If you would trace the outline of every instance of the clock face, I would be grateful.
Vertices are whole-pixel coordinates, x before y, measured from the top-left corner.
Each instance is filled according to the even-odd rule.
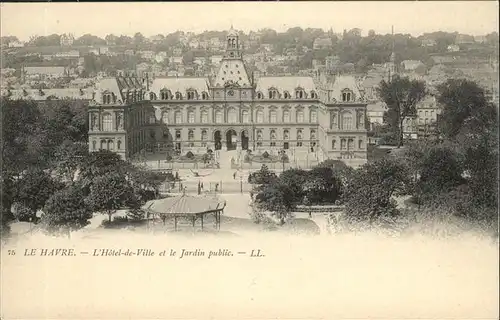
[[[234,91],[233,90],[229,90],[228,93],[229,96],[233,96],[234,95]]]

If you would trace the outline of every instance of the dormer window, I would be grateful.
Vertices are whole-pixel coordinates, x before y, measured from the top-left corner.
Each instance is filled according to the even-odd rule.
[[[353,92],[348,89],[346,89],[342,91],[342,101],[345,102],[350,102],[354,100],[354,97]]]
[[[303,99],[305,98],[305,94],[304,90],[300,89],[297,89],[295,93],[296,98],[299,99]]]
[[[316,92],[315,91],[311,91],[310,95],[311,99],[317,99],[318,97]]]
[[[208,93],[204,92],[202,92],[202,99],[204,100],[208,100]]]
[[[170,91],[166,89],[162,89],[164,90],[161,90],[160,94],[161,100],[168,100],[170,97]]]
[[[190,100],[194,100],[196,96],[196,92],[193,90],[191,90],[187,92],[187,99]]]
[[[270,89],[268,93],[269,93],[269,99],[277,99],[278,97],[278,91],[275,89]]]
[[[156,100],[157,98],[156,94],[153,92],[152,92],[149,94],[150,100]]]
[[[263,94],[260,92],[257,93],[257,98],[259,99],[263,99]]]
[[[284,98],[286,99],[290,99],[291,97],[290,93],[287,91],[285,91],[284,94]]]
[[[102,98],[103,100],[103,104],[111,104],[113,100],[112,98],[112,94],[110,93],[104,93]]]
[[[182,94],[180,92],[176,92],[175,97],[176,100],[182,100]]]

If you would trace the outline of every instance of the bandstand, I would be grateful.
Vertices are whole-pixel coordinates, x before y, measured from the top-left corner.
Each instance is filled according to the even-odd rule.
[[[215,219],[215,228],[218,232],[220,229],[221,214],[226,206],[226,203],[214,198],[210,198],[198,196],[192,196],[184,194],[177,196],[161,199],[148,201],[143,207],[150,217],[154,218],[159,218],[165,223],[167,219],[174,219],[174,230],[178,231],[178,219],[183,218],[191,221],[193,230],[195,230],[197,220],[200,221],[201,230],[204,231],[204,217],[208,215],[213,215]]]

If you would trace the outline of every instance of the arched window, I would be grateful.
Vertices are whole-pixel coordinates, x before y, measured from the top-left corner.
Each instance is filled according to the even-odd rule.
[[[345,130],[351,130],[353,127],[353,120],[352,115],[350,112],[346,112],[342,114],[342,129]]]
[[[188,130],[188,140],[190,141],[194,140],[194,131],[192,130]]]
[[[228,122],[231,123],[236,123],[237,121],[237,113],[235,109],[230,109],[228,112]]]
[[[311,99],[317,99],[318,97],[315,91],[311,91],[310,95]]]
[[[257,98],[259,99],[263,99],[263,94],[260,92],[257,93]]]
[[[121,140],[118,140],[117,143],[117,150],[121,150]]]
[[[341,139],[341,150],[345,150],[347,146],[346,143],[346,139]]]
[[[164,111],[166,112],[162,112],[162,123],[164,124],[168,124],[168,112]]]
[[[305,94],[303,90],[302,89],[298,89],[295,91],[295,95],[297,99],[301,99],[305,98]]]
[[[286,128],[283,132],[283,139],[285,140],[289,140],[289,130],[287,129]]]
[[[283,122],[285,123],[289,123],[290,121],[290,111],[288,110],[283,110]]]
[[[288,91],[284,91],[284,98],[286,99],[290,99],[291,97],[290,93]]]
[[[313,123],[317,123],[318,119],[317,118],[317,111],[315,110],[311,110],[310,113],[310,122]]]
[[[303,110],[297,110],[296,115],[296,120],[297,118],[296,122],[299,123],[303,123],[304,121],[304,114]]]
[[[150,113],[149,116],[149,124],[155,124],[156,122],[156,118],[154,113]]]
[[[196,95],[196,92],[194,91],[188,91],[187,94],[187,99],[190,100],[194,100]]]
[[[332,149],[335,150],[336,148],[336,142],[335,137],[332,141]]]
[[[176,100],[182,100],[182,94],[180,92],[176,92],[175,97]]]
[[[92,149],[95,150],[96,150],[97,144],[98,143],[94,140],[93,142],[92,140]]]
[[[161,99],[162,100],[168,100],[170,98],[170,94],[169,90],[165,89],[163,89],[163,91],[162,89],[160,93]]]
[[[353,150],[354,148],[354,139],[348,139],[348,150]]]
[[[208,135],[207,130],[202,130],[201,135],[201,139],[202,141],[206,141],[208,139]]]
[[[249,111],[247,110],[243,110],[242,113],[242,117],[243,123],[250,123]]]
[[[189,111],[188,112],[188,123],[195,123],[195,112],[191,110]]]
[[[274,89],[270,89],[268,93],[269,95],[269,99],[276,99],[278,98],[278,94],[277,90]]]
[[[257,123],[263,123],[264,121],[264,114],[262,110],[258,110],[256,116]]]
[[[269,114],[270,122],[271,123],[276,123],[277,121],[277,114],[276,110],[270,110]]]
[[[208,93],[204,92],[202,92],[202,99],[204,100],[208,100]]]
[[[358,149],[363,149],[363,140],[359,140],[358,143]]]
[[[215,113],[215,123],[222,123],[223,121],[223,115],[221,110],[217,110]]]
[[[301,129],[298,129],[297,132],[297,140],[302,140],[303,138],[303,134]]]
[[[111,104],[112,102],[112,94],[110,93],[104,93],[102,99],[103,97],[103,104]]]
[[[345,102],[349,102],[353,100],[353,95],[352,91],[351,91],[347,89],[345,89],[342,93],[342,101]]]
[[[106,140],[101,140],[100,147],[101,150],[103,150],[107,149],[107,145]]]
[[[114,144],[113,140],[108,140],[108,150],[114,150]]]
[[[201,113],[201,123],[208,123],[208,111],[204,110]]]
[[[109,113],[104,113],[102,116],[102,123],[103,131],[112,131],[113,129],[113,124],[112,115]]]
[[[175,123],[178,124],[182,123],[182,115],[181,111],[175,111]]]
[[[310,140],[316,140],[316,130],[312,129],[311,131],[310,129]]]
[[[154,92],[150,92],[149,96],[150,100],[156,100],[157,98],[155,93]]]

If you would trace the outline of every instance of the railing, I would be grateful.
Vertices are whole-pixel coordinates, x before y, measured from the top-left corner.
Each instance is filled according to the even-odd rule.
[[[248,193],[252,190],[253,186],[246,180],[239,180],[237,179],[233,181],[205,181],[202,183],[198,181],[182,181],[174,183],[169,182],[162,185],[159,189],[159,193],[182,193],[195,194],[216,193],[236,194],[239,193]]]

